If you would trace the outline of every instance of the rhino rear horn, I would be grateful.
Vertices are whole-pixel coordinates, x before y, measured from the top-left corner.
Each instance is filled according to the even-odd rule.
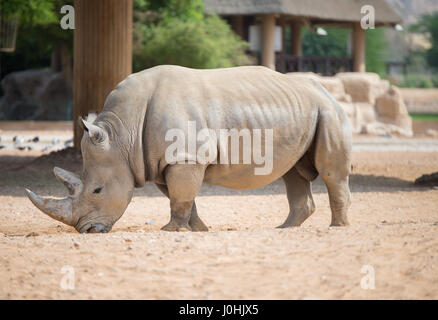
[[[41,197],[37,195],[30,190],[26,188],[26,193],[29,198],[33,204],[43,212],[52,218],[71,226],[75,225],[77,221],[73,216],[72,207],[72,198],[69,197],[61,199],[57,199]]]
[[[69,194],[74,197],[78,195],[82,191],[82,187],[83,185],[81,180],[74,174],[66,170],[62,169],[58,167],[54,167],[54,174],[58,180],[64,184],[67,188],[69,190]]]

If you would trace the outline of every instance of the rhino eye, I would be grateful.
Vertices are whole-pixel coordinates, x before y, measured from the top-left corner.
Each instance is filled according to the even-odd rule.
[[[104,188],[101,187],[96,188],[93,192],[95,194],[99,194],[102,190]]]

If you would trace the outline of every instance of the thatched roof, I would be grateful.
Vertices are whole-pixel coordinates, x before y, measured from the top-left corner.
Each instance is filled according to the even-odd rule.
[[[402,23],[402,19],[396,11],[384,0],[204,0],[207,12],[213,12],[220,15],[245,15],[268,14],[282,14],[284,15],[304,17],[315,20],[349,22],[358,22],[362,18],[361,7],[365,5],[372,5],[375,9],[375,20],[376,24],[393,24]]]

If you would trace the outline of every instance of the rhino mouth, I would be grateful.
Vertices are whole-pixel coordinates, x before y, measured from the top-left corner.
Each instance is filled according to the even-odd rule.
[[[105,225],[101,223],[87,223],[79,227],[76,228],[79,233],[107,233],[112,229],[112,225]]]
[[[75,226],[74,226],[76,230],[80,233],[108,233],[112,228],[113,224],[108,221],[105,220],[109,220],[103,217],[94,217],[90,219],[89,213],[81,218]]]

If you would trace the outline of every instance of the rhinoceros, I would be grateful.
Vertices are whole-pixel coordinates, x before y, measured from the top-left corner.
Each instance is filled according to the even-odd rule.
[[[69,189],[69,196],[62,199],[40,197],[26,188],[27,195],[36,207],[51,217],[73,227],[81,233],[108,232],[125,211],[132,198],[134,188],[144,187],[146,181],[154,183],[170,200],[170,222],[161,229],[168,231],[208,231],[207,227],[197,213],[195,198],[203,182],[235,189],[249,189],[266,185],[280,178],[284,181],[290,209],[288,216],[281,228],[300,226],[315,210],[310,183],[320,174],[327,187],[331,211],[331,226],[348,226],[347,211],[350,205],[349,175],[351,168],[352,137],[348,118],[342,108],[319,83],[297,76],[282,74],[261,66],[251,66],[204,70],[165,65],[155,67],[127,76],[108,96],[101,112],[94,118],[82,119],[84,133],[81,144],[84,168],[80,177],[56,167],[53,174]],[[272,129],[272,170],[266,174],[254,174],[255,163],[224,163],[212,160],[198,161],[188,150],[177,156],[188,161],[171,162],[166,159],[166,151],[173,142],[166,139],[166,133],[173,128],[187,134],[189,121],[196,123],[196,129]],[[217,149],[224,148],[223,141],[217,140]]]

